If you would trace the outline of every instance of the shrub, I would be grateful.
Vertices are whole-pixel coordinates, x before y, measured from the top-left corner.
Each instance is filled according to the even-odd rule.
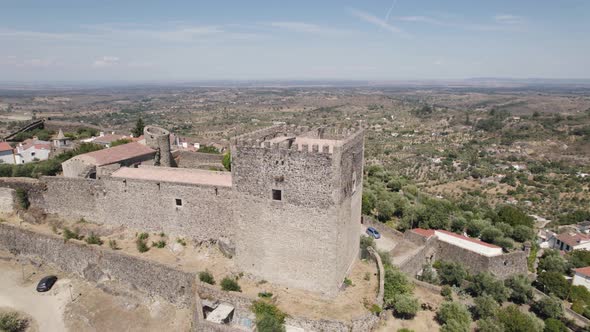
[[[213,285],[215,284],[215,281],[213,276],[210,272],[206,271],[202,271],[198,273],[199,279],[202,282]]]
[[[230,291],[241,292],[241,288],[236,280],[228,277],[224,277],[221,282],[221,286],[222,290],[226,291]]]
[[[284,323],[286,315],[274,305],[262,300],[258,300],[253,303],[251,308],[254,313],[256,317],[256,323],[257,331],[262,332],[278,332],[285,331]]]
[[[398,329],[397,332],[413,332],[415,331],[407,328],[400,328],[402,329]]]
[[[536,313],[540,317],[545,319],[548,318],[552,318],[559,319],[563,316],[564,312],[563,305],[561,300],[556,298],[545,298],[534,302],[531,306],[531,310]]]
[[[266,292],[260,292],[258,293],[258,297],[263,298],[272,298],[273,294],[274,293],[268,292],[264,291]]]
[[[515,332],[521,331],[534,332],[543,332],[543,322],[534,316],[533,314],[521,312],[519,308],[515,305],[511,305],[507,307],[502,308],[498,311],[497,318],[504,328],[505,331],[510,332],[514,331]]]
[[[577,286],[571,286],[570,289],[569,299],[571,302],[580,301],[590,305],[590,292],[586,287],[579,285],[575,285]]]
[[[186,246],[186,244],[187,244],[185,239],[181,238],[177,238],[176,241],[178,243],[182,245],[182,246]]]
[[[226,152],[228,153],[224,154],[222,161],[222,163],[224,167],[227,171],[231,171],[231,154],[230,152]]]
[[[100,238],[100,237],[91,232],[91,233],[87,238],[86,236],[85,242],[89,244],[101,245],[104,243]]]
[[[16,191],[16,196],[17,202],[20,208],[24,210],[26,210],[29,208],[30,204],[28,197],[28,192],[25,190],[21,188],[17,188]]]
[[[396,295],[393,305],[394,314],[398,317],[402,318],[407,319],[413,318],[419,310],[419,304],[417,299],[412,296],[408,294],[402,294],[397,296]]]
[[[513,240],[507,237],[500,237],[495,240],[494,244],[501,247],[506,251],[510,250],[510,249],[514,248],[515,245]]]
[[[113,250],[115,250],[119,249],[117,243],[117,241],[113,239],[111,241],[110,239],[108,243],[109,247]]]
[[[441,295],[448,301],[452,301],[452,290],[450,286],[446,285],[444,285],[441,289]]]
[[[360,245],[361,257],[364,259],[368,259],[370,255],[368,251],[368,247],[372,247],[375,248],[375,242],[373,238],[368,236],[362,235],[361,236],[360,241]]]
[[[485,294],[474,299],[475,307],[474,305],[473,311],[476,317],[479,319],[494,317],[496,314],[500,306],[492,296]]]
[[[438,279],[436,273],[436,272],[430,264],[424,264],[423,267],[422,272],[419,278],[419,280],[433,284],[438,284]]]
[[[442,284],[460,286],[463,281],[467,278],[468,274],[464,267],[460,263],[450,262],[445,262],[441,261],[438,265],[437,272]]]
[[[80,240],[81,238],[81,236],[79,234],[77,229],[74,229],[73,231],[66,227],[63,230],[63,236],[65,241],[67,241],[71,239]]]
[[[493,297],[497,302],[501,303],[507,300],[509,293],[509,289],[505,287],[503,282],[494,278],[490,273],[484,272],[485,273],[480,273],[474,276],[472,284],[468,287],[468,291],[474,296],[479,296],[487,294]]]
[[[136,246],[138,251],[141,253],[147,252],[149,249],[149,248],[144,240],[141,240],[139,237],[136,241]]]
[[[384,301],[385,305],[390,306],[394,304],[396,296],[403,294],[408,294],[412,292],[413,288],[413,284],[410,282],[405,274],[397,269],[392,267],[385,268],[384,287]]]
[[[28,326],[28,320],[20,317],[17,313],[13,312],[9,312],[7,313],[0,313],[0,331],[7,332],[21,332],[26,330]]]
[[[503,283],[511,290],[509,298],[512,301],[517,304],[524,304],[529,302],[533,297],[533,288],[528,278],[524,275],[518,275],[507,278]]]
[[[569,330],[564,323],[559,320],[553,318],[549,318],[544,321],[545,325],[543,332],[568,332]]]
[[[350,279],[346,277],[343,282],[345,286],[350,287],[348,286],[353,286],[353,283],[351,279],[350,281]]]
[[[469,326],[472,320],[469,312],[465,306],[457,302],[444,302],[437,311],[436,316],[437,321],[443,325],[448,323],[451,321],[455,321],[459,323],[463,326]]]
[[[166,244],[166,241],[162,240],[160,240],[156,242],[152,242],[152,247],[156,247],[162,249],[160,248],[165,248]]]
[[[474,220],[469,220],[466,224],[466,228],[465,230],[468,235],[472,237],[479,237],[484,228],[485,228],[491,224],[488,221],[479,219],[472,219]]]
[[[141,240],[147,240],[149,236],[149,234],[144,232],[143,233],[139,233],[138,235],[138,239]]]
[[[383,309],[378,305],[376,304],[372,304],[369,309],[370,312],[376,315],[380,315]]]

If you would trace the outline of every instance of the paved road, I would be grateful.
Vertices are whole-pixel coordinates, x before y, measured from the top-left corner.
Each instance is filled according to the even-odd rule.
[[[375,244],[376,242],[377,249],[384,251],[389,252],[395,248],[397,244],[393,239],[385,237],[382,233],[382,235],[380,239],[375,239]],[[366,228],[368,228],[364,225],[361,225],[361,234],[363,235],[367,235],[366,232]]]
[[[59,280],[54,286],[52,290],[46,293],[39,293],[35,291],[36,282],[29,282],[22,285],[22,271],[17,270],[7,264],[0,264],[0,307],[4,307],[14,309],[18,311],[24,312],[33,317],[40,331],[66,331],[63,319],[63,314],[65,306],[69,299],[69,280]],[[31,279],[37,280],[42,276],[34,275]]]

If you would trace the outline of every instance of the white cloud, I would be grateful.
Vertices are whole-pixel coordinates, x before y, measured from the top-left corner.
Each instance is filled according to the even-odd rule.
[[[311,23],[294,21],[278,21],[269,23],[268,25],[273,27],[288,30],[294,32],[301,33],[324,34],[333,34],[351,32],[349,31],[327,27]]]
[[[526,21],[523,17],[515,15],[507,14],[500,14],[502,15],[497,15],[492,18],[498,23],[500,24],[504,24],[515,25],[522,24]]]
[[[96,67],[108,67],[113,66],[118,64],[120,59],[118,57],[112,56],[104,56],[98,59],[97,59],[93,62],[93,66]]]
[[[374,25],[390,32],[401,35],[406,37],[409,35],[399,28],[387,22],[386,21],[371,14],[360,10],[354,9],[350,9],[351,14],[356,17],[366,22]]]

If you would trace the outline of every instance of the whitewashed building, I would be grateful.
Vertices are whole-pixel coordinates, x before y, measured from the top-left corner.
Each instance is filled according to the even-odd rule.
[[[16,149],[15,160],[17,164],[22,164],[31,162],[36,161],[47,160],[51,152],[52,144],[51,142],[39,140],[36,138],[31,138],[33,139],[28,139],[17,145]]]
[[[0,163],[3,164],[15,164],[15,160],[14,151],[13,149],[8,143],[4,142],[0,142]]]

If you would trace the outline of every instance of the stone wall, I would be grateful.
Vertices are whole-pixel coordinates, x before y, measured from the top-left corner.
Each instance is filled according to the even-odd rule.
[[[232,144],[232,175],[234,190],[236,194],[236,261],[243,270],[256,274],[269,281],[331,295],[337,292],[358,252],[359,245],[363,151],[362,135],[358,135],[346,148],[334,149],[332,153],[315,145],[311,148],[305,144],[299,147],[275,143],[271,146],[270,141]],[[261,131],[267,138],[283,135],[278,131]],[[273,190],[281,190],[281,200],[273,200]]]
[[[206,168],[212,166],[222,167],[222,154],[217,154],[177,150],[173,154],[177,161],[178,167],[183,168]]]
[[[50,263],[65,272],[74,274],[90,281],[100,283],[111,280],[117,281],[139,290],[149,295],[157,295],[180,307],[193,308],[195,289],[195,275],[177,270],[159,263],[125,255],[115,251],[104,250],[98,247],[72,241],[66,242],[61,238],[56,236],[38,233],[2,223],[0,227],[0,247],[14,254],[37,258],[46,263]]]
[[[189,237],[198,241],[215,240],[223,236],[233,239],[233,213],[232,209],[233,195],[231,188],[226,187],[202,186],[165,182],[112,178],[97,180],[57,177],[44,177],[43,181],[47,182],[47,190],[44,195],[46,211],[74,219],[83,218],[95,222],[118,226],[121,225],[140,230],[158,232]],[[182,199],[182,206],[176,206],[176,199]]]
[[[16,202],[15,201],[15,190],[11,188],[0,188],[0,212],[9,213],[13,212],[14,211]]]
[[[0,188],[10,188],[15,190],[20,188],[27,192],[29,201],[32,207],[42,209],[44,205],[44,200],[43,193],[45,189],[45,184],[39,180],[30,178],[10,177],[4,177],[0,179]]]
[[[403,262],[399,266],[403,272],[412,276],[416,276],[422,269],[426,263],[433,263],[438,256],[438,245],[439,241],[434,236],[423,243],[423,247],[417,252],[413,256],[409,257]]]

